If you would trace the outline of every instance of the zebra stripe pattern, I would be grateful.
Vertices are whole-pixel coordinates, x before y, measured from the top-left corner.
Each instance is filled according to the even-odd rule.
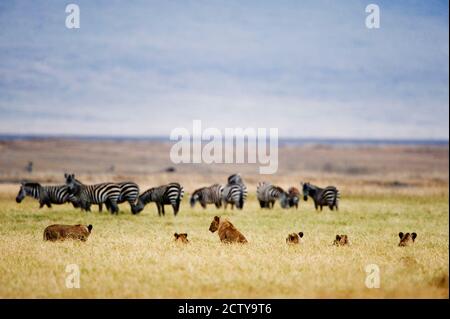
[[[332,211],[335,207],[338,211],[340,197],[340,193],[335,186],[328,186],[324,188],[321,188],[317,186],[313,185],[308,182],[303,184],[303,196],[305,201],[310,197],[313,199],[316,211],[320,207],[321,212],[323,207],[324,206],[328,206]]]
[[[146,191],[140,195],[137,203],[132,211],[135,215],[140,212],[144,209],[145,205],[151,202],[155,202],[157,206],[159,216],[165,215],[164,205],[171,205],[173,209],[175,217],[179,211],[180,203],[184,195],[184,190],[182,186],[178,183],[170,183],[168,184],[157,187],[151,188]]]
[[[40,209],[45,205],[50,208],[52,204],[62,204],[70,202],[76,207],[76,200],[74,196],[69,193],[69,188],[65,185],[43,186],[38,183],[26,182],[22,182],[21,187],[16,197],[16,202],[19,203],[27,196],[38,199],[40,204]]]
[[[118,199],[117,204],[122,204],[120,203],[128,202],[133,212],[133,208],[137,203],[139,196],[139,187],[136,183],[132,182],[120,182],[122,183],[117,183],[120,189],[120,194]],[[109,211],[110,207],[109,202],[105,202],[106,206]],[[102,204],[99,204],[99,211],[102,211]]]
[[[288,207],[288,196],[286,192],[280,187],[271,184],[267,182],[260,182],[257,187],[257,198],[260,204],[260,208],[273,208],[274,204],[277,199],[280,199],[280,203],[283,209]]]
[[[92,185],[86,185],[75,179],[75,174],[65,174],[66,182],[70,193],[75,196],[78,203],[83,210],[90,211],[90,206],[93,204],[100,204],[107,203],[110,208],[112,213],[118,214],[118,207],[117,203],[120,196],[120,188],[117,184],[113,183],[104,183]]]
[[[207,207],[207,204],[214,204],[219,209],[222,205],[222,194],[224,187],[218,184],[215,184],[208,187],[204,187],[194,191],[190,199],[190,203],[191,207],[194,207],[197,200],[204,209]]]
[[[224,187],[222,194],[222,201],[224,204],[225,209],[226,209],[228,204],[231,204],[231,208],[233,209],[235,205],[237,209],[243,209],[244,203],[247,196],[247,189],[245,185],[237,184],[229,184]]]

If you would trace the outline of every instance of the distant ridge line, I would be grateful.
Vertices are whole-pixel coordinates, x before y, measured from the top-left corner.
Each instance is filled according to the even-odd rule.
[[[439,139],[372,139],[368,138],[364,139],[348,138],[287,138],[279,137],[279,145],[306,145],[310,144],[325,145],[410,145],[437,145],[442,146],[449,145],[449,140]],[[144,141],[167,142],[171,142],[168,136],[124,136],[78,135],[56,135],[34,134],[0,134],[0,141],[29,140],[43,140],[47,139],[54,140],[68,140],[91,141]]]

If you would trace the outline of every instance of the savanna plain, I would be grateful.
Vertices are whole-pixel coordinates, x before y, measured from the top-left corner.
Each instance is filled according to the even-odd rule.
[[[449,248],[448,146],[359,146],[281,145],[279,155],[279,172],[270,176],[258,175],[257,165],[173,165],[169,158],[170,144],[152,141],[87,141],[60,139],[0,141],[0,298],[448,298]],[[78,210],[67,204],[40,209],[37,201],[27,198],[20,204],[14,202],[21,180],[32,180],[47,184],[63,184],[63,172],[73,172],[86,183],[131,180],[137,182],[142,190],[176,180],[184,186],[185,194],[179,214],[175,217],[168,205],[165,217],[158,217],[155,204],[150,204],[138,215],[131,215],[128,204],[121,204],[118,217],[105,212],[99,213],[96,207],[89,213]],[[281,209],[278,202],[272,210],[262,210],[256,200],[256,184],[265,179],[286,189],[292,186],[300,188],[300,181],[308,181],[319,186],[336,185],[341,191],[340,211],[315,211],[312,201],[301,201],[298,209]],[[227,175],[240,171],[249,190],[249,196],[243,210],[190,207],[189,196],[196,188],[217,183],[225,184]],[[92,234],[86,242],[44,242],[42,238],[44,227],[54,224],[93,224]],[[209,232],[209,225],[215,215],[227,218],[247,237],[249,243],[245,245],[221,244],[217,235]],[[66,266],[74,263],[80,268],[80,288],[66,288]],[[373,264],[379,267],[380,288],[368,288],[366,267]],[[415,232],[419,235],[411,247],[398,247],[398,232]],[[331,245],[336,234],[348,234],[351,244],[345,248]],[[287,234],[300,231],[305,234],[300,245],[286,245]],[[174,232],[186,232],[190,241],[187,245],[173,243]],[[25,168],[29,161],[33,161],[33,172],[27,172]]]

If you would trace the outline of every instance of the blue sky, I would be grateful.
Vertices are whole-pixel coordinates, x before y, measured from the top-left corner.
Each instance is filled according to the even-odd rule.
[[[448,1],[316,1],[72,1],[80,6],[82,28],[69,30],[65,26],[65,1],[0,1],[0,134],[67,134],[92,135],[167,136],[174,127],[192,127],[192,120],[201,119],[204,127],[277,127],[282,137],[296,137],[448,139],[449,93],[449,37]],[[381,11],[381,29],[365,28],[365,6],[370,3],[379,4]]]

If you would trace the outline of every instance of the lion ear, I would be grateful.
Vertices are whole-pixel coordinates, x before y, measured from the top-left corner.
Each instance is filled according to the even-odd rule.
[[[89,232],[91,232],[93,228],[93,227],[90,223],[87,227]]]
[[[403,239],[404,234],[402,233],[404,232],[400,232],[399,235],[400,239]]]
[[[302,238],[304,234],[302,233],[304,232],[299,232],[298,234],[300,238]]]
[[[341,238],[341,236],[337,235],[336,236],[336,240],[338,240],[338,242]]]
[[[188,234],[187,233],[183,233],[182,235],[187,238]]]
[[[177,238],[179,237],[179,234],[178,233],[174,233],[174,237]]]
[[[219,216],[215,216],[214,219],[215,221],[219,222],[220,221],[220,217]]]
[[[414,241],[417,236],[417,235],[414,231],[411,235],[413,240]]]

